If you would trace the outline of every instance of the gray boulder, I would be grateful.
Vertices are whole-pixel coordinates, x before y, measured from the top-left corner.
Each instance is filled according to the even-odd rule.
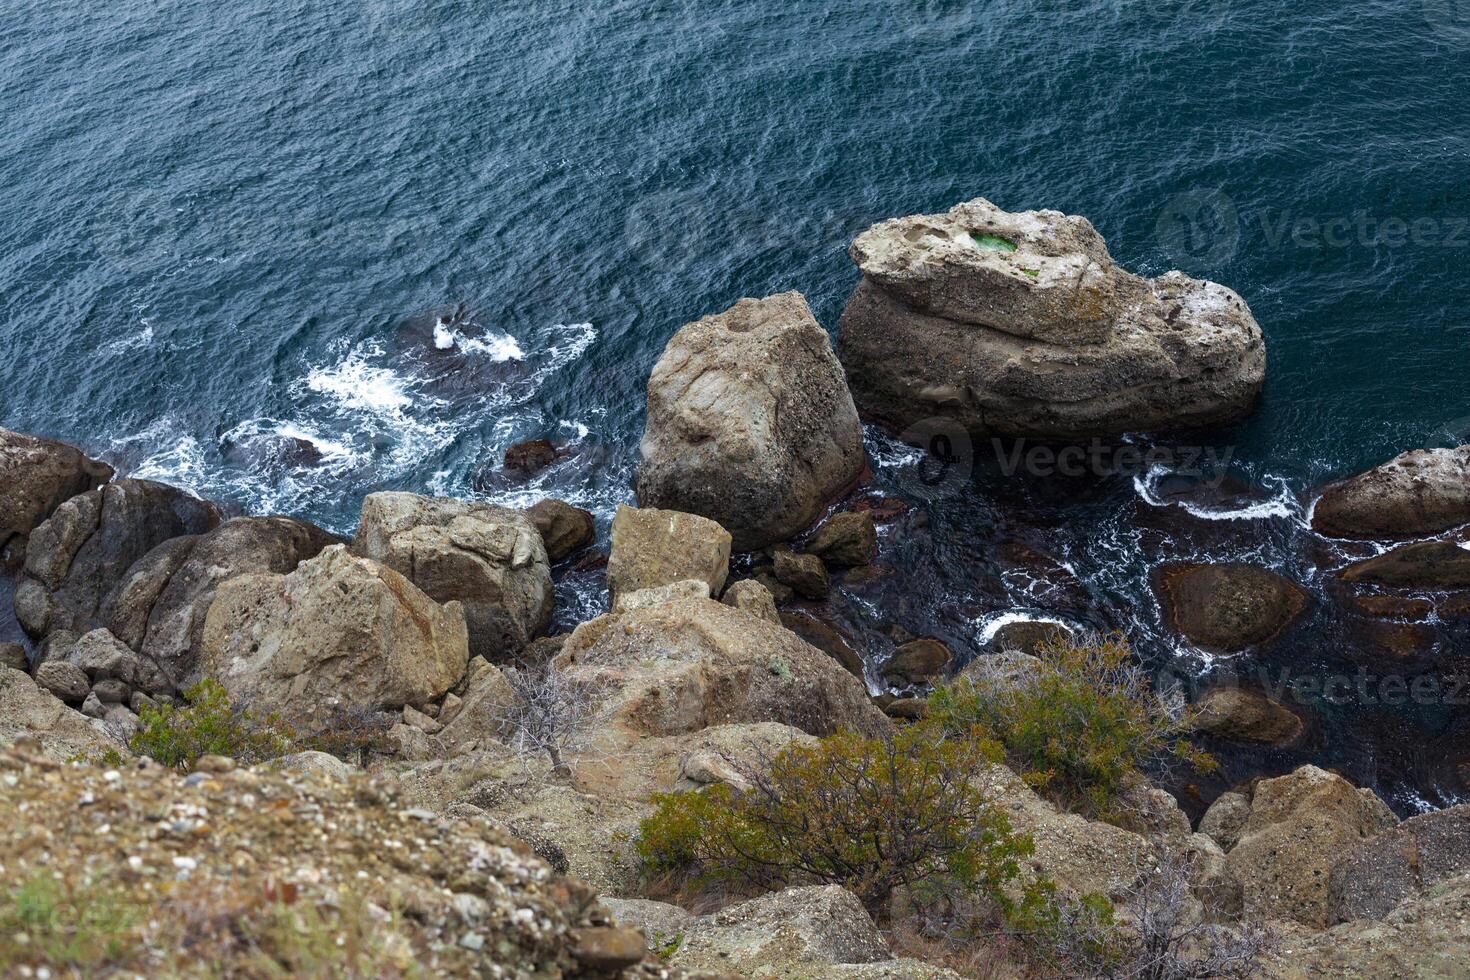
[[[639,506],[690,512],[714,519],[731,533],[736,551],[749,551],[789,539],[811,525],[820,515],[824,505],[857,480],[866,467],[861,428],[844,375],[827,336],[799,293],[790,292],[759,300],[743,299],[729,310],[685,326],[670,341],[649,379],[647,425],[641,444],[637,489]]]
[[[86,674],[78,667],[64,661],[49,661],[38,666],[34,673],[36,684],[68,705],[80,705],[87,697],[92,687]]]
[[[64,443],[22,434],[0,428],[0,566],[5,563],[4,553],[9,552],[14,560],[23,560],[26,539],[32,530],[51,516],[57,507],[73,496],[95,489],[113,478],[113,469],[106,464],[88,457],[79,450]]]
[[[25,567],[15,597],[17,618],[33,637],[61,629],[82,633],[107,624],[102,621],[102,607],[107,597],[137,561],[168,539],[207,532],[219,524],[218,508],[179,489],[150,481],[123,479],[71,498],[56,509],[52,516],[33,531],[28,544]]]
[[[1470,873],[1470,804],[1419,815],[1351,848],[1332,868],[1328,892],[1332,921],[1346,922],[1356,919],[1382,919],[1404,900],[1421,898],[1440,882]]]
[[[903,429],[940,418],[978,432],[1065,439],[1187,427],[1236,420],[1250,412],[1264,381],[1266,354],[1262,333],[1244,301],[1228,288],[1173,272],[1150,281],[1115,265],[1102,238],[1085,218],[1048,211],[1008,213],[978,198],[943,214],[901,218],[880,223],[858,237],[849,252],[864,275],[840,323],[840,354],[860,408]]]
[[[547,628],[555,595],[548,554],[540,532],[523,513],[491,505],[397,493],[376,493],[364,500],[360,525],[352,546],[353,553],[378,561],[403,575],[437,602],[461,602],[469,629],[471,654],[504,663]]]

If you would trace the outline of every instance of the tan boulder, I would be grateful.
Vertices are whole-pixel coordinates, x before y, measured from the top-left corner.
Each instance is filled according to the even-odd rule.
[[[672,338],[649,378],[647,426],[641,444],[637,490],[640,505],[702,514],[717,521],[732,534],[736,550],[750,551],[791,538],[815,522],[826,504],[859,478],[866,466],[861,426],[846,381],[829,339],[799,293],[790,292],[759,300],[743,299],[728,311],[685,326]]]
[[[126,752],[126,747],[107,735],[103,729],[41,687],[28,675],[18,670],[0,669],[0,744],[6,744],[27,736],[33,737],[40,743],[40,753],[58,763],[77,755],[96,755],[110,749]]]
[[[722,602],[758,618],[764,619],[775,624],[781,624],[781,619],[773,594],[762,584],[752,578],[732,583],[721,598]]]
[[[595,536],[595,520],[590,512],[557,499],[545,499],[522,511],[532,522],[542,536],[550,562],[557,563],[576,551],[592,543]]]
[[[1410,900],[1394,909],[1383,920],[1359,919],[1321,932],[1301,934],[1286,939],[1268,965],[1268,975],[1285,980],[1463,980],[1470,962],[1470,874],[1445,881],[1429,889],[1423,897]]]
[[[354,553],[380,562],[405,576],[436,602],[461,602],[469,631],[471,653],[499,663],[507,660],[547,628],[552,611],[554,592],[548,555],[540,531],[519,511],[489,505],[396,492],[371,494],[364,500],[360,525],[351,547]]]
[[[1334,865],[1350,848],[1397,824],[1397,819],[1383,802],[1369,790],[1355,788],[1343,778],[1310,765],[1285,776],[1261,781],[1255,788],[1249,816],[1227,858],[1227,865],[1243,885],[1246,913],[1259,918],[1292,920],[1317,929],[1331,924],[1328,897],[1330,873]]]
[[[723,724],[777,722],[820,736],[846,729],[872,735],[891,730],[888,720],[870,703],[865,687],[827,656],[781,627],[709,599],[690,599],[582,623],[567,641],[556,663],[578,676],[603,686],[608,692],[602,712],[603,724],[643,735],[678,735]]]
[[[286,575],[268,573],[240,576],[219,585],[203,629],[201,665],[204,675],[218,679],[236,699],[263,709],[311,710],[328,705],[350,710],[399,709],[406,704],[421,705],[440,697],[463,676],[468,659],[467,634],[462,606],[455,601],[441,607],[395,571],[335,545]]]
[[[730,534],[714,521],[694,514],[665,510],[619,506],[611,530],[611,553],[607,568],[608,585],[614,596],[691,579],[698,579],[708,584],[711,596],[721,594],[727,577],[731,545]]]

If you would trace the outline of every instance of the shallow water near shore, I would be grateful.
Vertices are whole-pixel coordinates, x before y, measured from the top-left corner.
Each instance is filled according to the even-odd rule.
[[[871,222],[985,196],[1008,209],[1053,208],[1090,217],[1123,265],[1150,276],[1175,268],[1230,285],[1251,303],[1271,350],[1267,387],[1257,412],[1237,428],[1133,444],[1208,449],[1230,464],[1224,491],[1140,464],[1082,478],[1006,472],[1007,448],[976,437],[948,468],[873,428],[874,494],[904,497],[910,510],[882,528],[887,579],[843,588],[831,611],[881,660],[894,624],[976,650],[1000,618],[1024,613],[1125,632],[1162,675],[1195,687],[1218,677],[1395,675],[1448,679],[1470,670],[1467,620],[1389,625],[1429,637],[1412,655],[1386,653],[1379,635],[1340,616],[1329,574],[1357,554],[1305,529],[1314,486],[1412,447],[1470,442],[1470,80],[1470,21],[1451,4],[1414,0],[1354,4],[1104,0],[857,0],[839,7],[726,0],[488,5],[459,0],[122,1],[102,7],[19,0],[0,31],[0,425],[74,440],[134,475],[174,482],[252,513],[291,512],[348,533],[364,493],[389,488],[521,502],[554,494],[608,517],[631,493],[647,373],[674,329],[743,297],[799,288],[831,329],[858,276],[844,249]],[[1376,788],[1402,812],[1466,799],[1467,708],[1442,697],[1394,705],[1355,696],[1338,703],[1308,696],[1312,723],[1293,750],[1226,751],[1226,772],[1201,790],[1310,759]],[[1262,654],[1213,659],[1182,644],[1161,620],[1152,573],[1160,563],[1209,559],[1261,562],[1307,585],[1315,600],[1301,622]],[[497,472],[506,445],[542,435],[570,445],[568,458],[529,481]],[[558,623],[598,612],[596,572],[563,577]]]

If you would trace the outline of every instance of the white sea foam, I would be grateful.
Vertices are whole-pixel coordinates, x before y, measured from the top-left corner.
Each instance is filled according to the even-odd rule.
[[[985,646],[992,642],[1001,629],[1011,624],[1031,622],[1046,623],[1071,628],[1072,624],[1059,618],[1032,613],[1016,611],[1010,611],[1001,613],[992,613],[981,617],[976,621],[977,631],[977,641],[980,646]]]
[[[433,333],[434,347],[439,350],[459,350],[465,353],[483,355],[495,363],[525,360],[526,356],[517,339],[505,333],[488,333],[481,337],[472,337],[455,328],[452,323],[441,318],[436,321]]]
[[[1134,476],[1134,487],[1140,498],[1153,507],[1177,507],[1202,520],[1219,521],[1241,521],[1280,518],[1303,520],[1297,500],[1284,479],[1273,477],[1266,478],[1280,484],[1276,495],[1269,499],[1233,508],[1210,508],[1185,500],[1163,500],[1158,493],[1158,484],[1172,472],[1167,467],[1153,466],[1146,472]]]
[[[116,339],[104,345],[99,349],[99,353],[104,356],[115,356],[136,349],[150,345],[155,337],[154,329],[147,319],[141,319],[142,329],[131,335]]]
[[[353,350],[335,364],[311,369],[305,380],[306,388],[335,400],[342,409],[381,415],[394,415],[402,412],[412,404],[407,381],[391,368],[372,364],[368,358],[382,356],[382,350],[374,343]]]

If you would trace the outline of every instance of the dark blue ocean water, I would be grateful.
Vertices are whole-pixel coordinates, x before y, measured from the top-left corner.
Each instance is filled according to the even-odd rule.
[[[887,619],[973,645],[997,616],[1018,609],[1129,630],[1152,656],[1192,678],[1211,667],[1165,636],[1150,587],[1149,567],[1169,558],[1249,557],[1315,584],[1342,558],[1300,528],[1310,487],[1408,448],[1470,438],[1470,12],[1459,0],[1270,3],[1258,0],[850,0],[840,3],[697,0],[477,3],[461,0],[131,0],[94,4],[10,0],[0,33],[0,425],[72,439],[136,474],[171,481],[254,512],[292,512],[349,531],[362,494],[386,487],[517,500],[553,491],[605,514],[628,497],[647,372],[675,328],[744,296],[799,288],[830,328],[857,278],[844,249],[871,222],[983,195],[1010,209],[1049,207],[1090,216],[1122,263],[1149,275],[1175,268],[1229,284],[1249,300],[1269,339],[1269,382],[1257,414],[1237,429],[1208,436],[1269,505],[1219,521],[1161,505],[1158,483],[1124,476],[1081,491],[999,479],[985,466],[956,488],[917,481],[913,457],[874,432],[879,486],[913,495],[933,517],[921,536],[884,541],[920,595],[849,596],[850,618],[873,626]],[[1406,711],[1330,710],[1302,756],[1341,766],[1408,806],[1454,798],[1447,745],[1463,746],[1462,710]],[[493,472],[506,444],[542,434],[574,444],[573,458],[527,486]],[[1010,546],[1042,551],[1083,583],[1085,596],[1062,600],[1004,562]],[[1342,663],[1344,636],[1327,615],[1278,657],[1301,670]],[[1434,664],[1465,653],[1463,632],[1436,636]],[[597,602],[571,588],[569,619]]]

